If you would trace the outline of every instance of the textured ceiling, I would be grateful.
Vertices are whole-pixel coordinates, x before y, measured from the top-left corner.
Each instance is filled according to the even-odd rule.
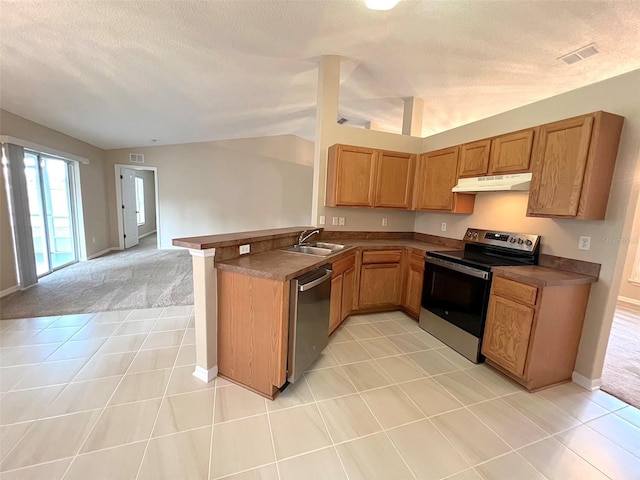
[[[423,136],[429,135],[619,74],[640,68],[640,1],[420,1],[402,0],[391,12],[367,11],[363,0],[233,1],[12,1],[0,0],[0,107],[103,148],[150,145],[151,138],[165,144],[284,134],[314,138],[318,57],[328,54],[343,55],[340,113],[354,122],[370,120],[386,131],[401,131],[403,97],[416,96],[425,99]],[[556,58],[591,42],[597,43],[600,53],[570,67]]]

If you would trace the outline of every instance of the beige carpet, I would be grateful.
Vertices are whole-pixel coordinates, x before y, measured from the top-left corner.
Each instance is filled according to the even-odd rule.
[[[614,318],[602,376],[602,382],[601,389],[640,409],[640,310],[635,310],[618,305]]]
[[[156,250],[156,235],[152,235],[143,239],[139,245],[125,251],[114,252],[92,260],[75,264],[43,277],[36,286],[10,295],[0,300],[0,318],[7,319],[131,309],[193,304],[192,264],[190,255],[185,249],[167,250]]]

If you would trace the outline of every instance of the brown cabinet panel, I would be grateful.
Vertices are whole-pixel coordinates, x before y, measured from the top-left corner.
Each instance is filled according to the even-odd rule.
[[[402,250],[369,250],[363,251],[362,258],[362,263],[365,264],[398,263],[402,260]]]
[[[376,158],[376,151],[372,149],[342,145],[335,145],[329,148],[327,172],[326,206],[373,206]]]
[[[534,151],[533,174],[528,210],[528,215],[572,216],[576,216],[581,195],[593,125],[593,116],[586,116],[541,126],[538,130],[538,140]]]
[[[377,162],[377,169],[374,207],[409,209],[411,206],[414,180],[415,162],[415,155],[396,152],[381,151],[378,155]]]
[[[341,309],[340,322],[344,321],[349,316],[352,311],[353,305],[353,299],[355,287],[355,267],[352,267],[343,273]]]
[[[495,295],[491,295],[489,302],[482,352],[486,356],[509,372],[519,376],[523,376],[534,315],[534,309]]]
[[[525,172],[529,170],[534,134],[534,130],[530,129],[503,135],[492,139],[489,172],[491,174],[501,174]]]
[[[415,210],[431,210],[446,211],[456,213],[473,213],[475,194],[455,194],[451,191],[457,181],[458,161],[460,146],[454,147],[423,154],[418,159],[414,202]]]
[[[356,259],[356,252],[352,252],[332,263],[333,276],[335,276],[343,273],[347,270],[355,265]]]
[[[360,277],[359,300],[359,308],[369,308],[400,305],[400,284],[400,264],[388,263],[390,264],[374,264],[362,265]]]
[[[403,304],[405,308],[415,315],[417,317],[420,313],[423,283],[424,269],[424,262],[417,263],[410,260],[407,266],[406,281]]]
[[[342,293],[343,295],[343,275],[337,275],[332,279],[331,284],[330,318],[329,323],[329,334],[335,330],[340,325],[341,321]]]
[[[518,302],[524,303],[534,306],[536,303],[538,289],[534,286],[507,279],[502,277],[497,276],[493,279],[492,286],[492,294],[500,295]]]
[[[490,150],[491,140],[482,140],[462,145],[460,152],[460,160],[459,177],[475,177],[485,175],[488,170]]]

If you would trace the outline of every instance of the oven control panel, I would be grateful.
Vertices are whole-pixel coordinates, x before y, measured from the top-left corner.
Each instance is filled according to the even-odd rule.
[[[530,252],[535,251],[538,247],[540,239],[539,235],[524,234],[493,231],[470,228],[468,228],[463,241],[467,242],[498,246],[508,248],[515,250],[520,250]]]

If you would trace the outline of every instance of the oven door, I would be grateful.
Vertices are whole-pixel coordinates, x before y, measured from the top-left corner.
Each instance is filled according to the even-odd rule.
[[[484,322],[490,289],[490,273],[437,258],[427,257],[425,261],[424,280],[422,298],[422,307],[450,323],[478,338],[482,338],[484,327]]]

